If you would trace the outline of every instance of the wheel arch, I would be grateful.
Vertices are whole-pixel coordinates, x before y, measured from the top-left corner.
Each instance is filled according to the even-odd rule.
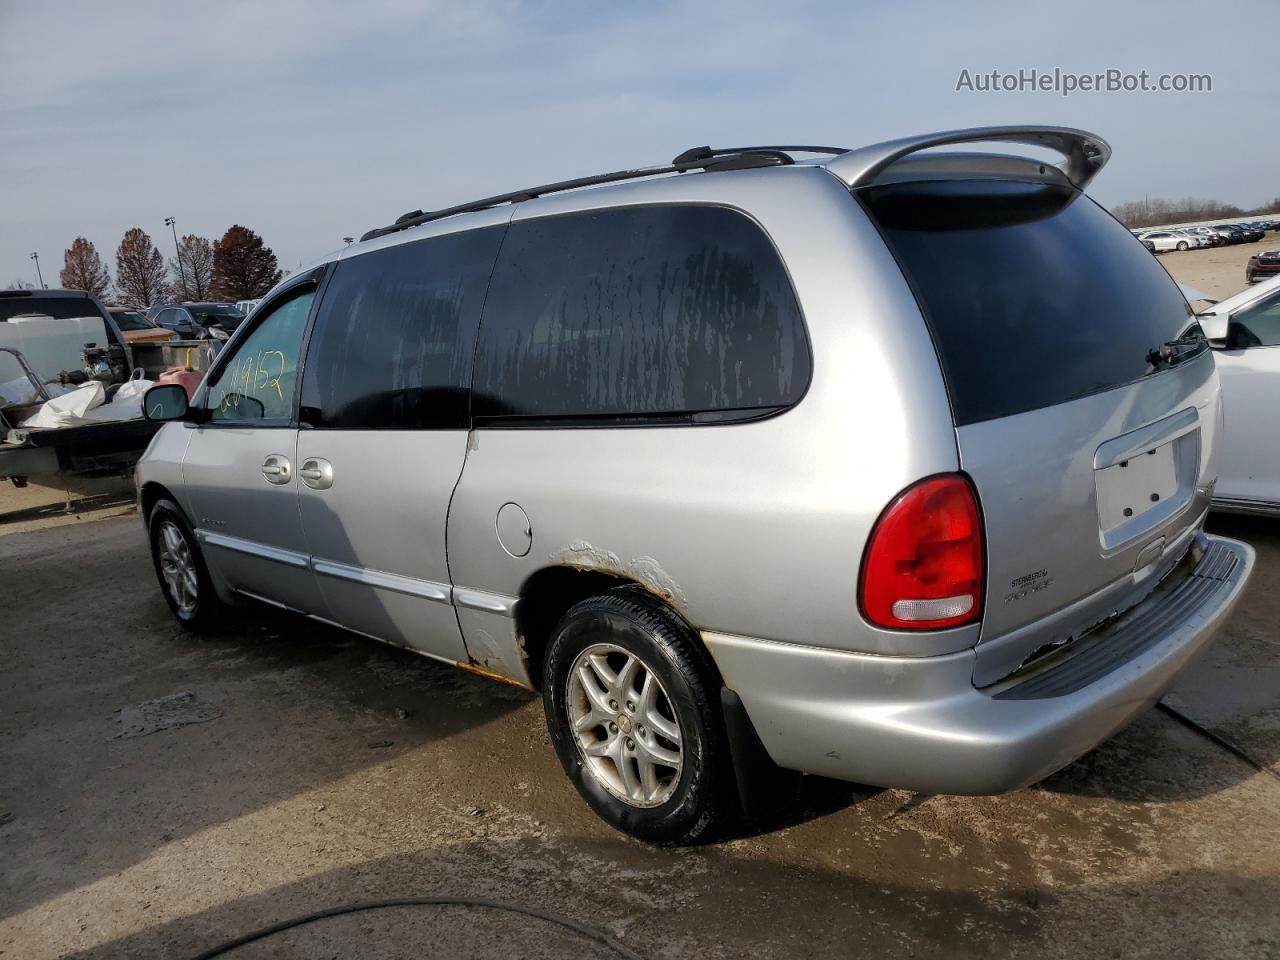
[[[151,513],[156,503],[163,499],[173,502],[183,513],[189,524],[192,521],[175,496],[170,490],[158,481],[149,481],[141,487],[139,494],[139,509],[144,526],[149,526]]]
[[[515,615],[517,636],[526,658],[528,673],[536,688],[541,689],[543,667],[546,651],[557,623],[570,608],[581,601],[620,587],[632,587],[642,591],[652,600],[662,605],[666,612],[687,624],[710,663],[714,666],[714,661],[702,640],[699,629],[671,602],[671,597],[630,576],[607,570],[562,564],[543,567],[531,574],[521,586]]]

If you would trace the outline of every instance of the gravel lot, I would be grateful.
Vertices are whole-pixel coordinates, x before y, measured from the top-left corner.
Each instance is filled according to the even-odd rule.
[[[1263,251],[1280,249],[1280,234],[1268,233],[1264,240],[1253,243],[1179,252],[1175,251],[1159,254],[1158,258],[1176,280],[1209,294],[1224,298],[1240,291],[1246,286],[1245,265],[1249,258]]]
[[[364,639],[264,610],[213,638],[179,632],[157,592],[140,527],[126,500],[106,492],[64,518],[57,495],[0,491],[0,636],[6,658],[0,676],[0,957],[189,957],[229,937],[291,916],[353,901],[436,894],[499,897],[602,928],[643,957],[1280,957],[1280,784],[1157,710],[1042,785],[997,798],[926,797],[807,779],[801,800],[774,823],[717,844],[688,850],[653,850],[615,834],[589,814],[557,767],[535,697]],[[1222,638],[1168,700],[1280,774],[1280,522],[1223,517],[1210,526],[1258,547],[1259,571]],[[321,922],[227,954],[247,958],[614,957],[617,953],[542,921],[475,908],[395,908]],[[1246,247],[1162,256],[1178,278],[1221,294],[1240,288]],[[127,711],[142,702],[186,692],[206,721],[133,737],[152,718]],[[1228,252],[1240,260],[1216,267],[1207,260]]]

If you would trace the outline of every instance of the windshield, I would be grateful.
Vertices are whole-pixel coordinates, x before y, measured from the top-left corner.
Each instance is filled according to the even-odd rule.
[[[1118,222],[1086,196],[1068,188],[1028,182],[963,180],[892,184],[865,190],[864,201],[917,292],[943,368],[958,426],[1049,406],[1130,383],[1204,352],[1208,347],[1180,290],[1160,264]]]
[[[134,331],[155,329],[154,325],[139,313],[135,311],[123,311],[111,310],[111,315],[120,331]]]
[[[38,314],[45,315],[58,319],[67,319],[83,317],[100,317],[101,313],[93,301],[83,297],[63,296],[59,297],[35,295],[29,296],[0,298],[0,321],[6,321],[16,316],[27,314]]]

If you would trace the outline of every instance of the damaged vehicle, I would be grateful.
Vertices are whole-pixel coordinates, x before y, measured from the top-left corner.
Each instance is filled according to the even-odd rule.
[[[1254,567],[1250,546],[1203,531],[1218,472],[1219,386],[1207,340],[1171,277],[1083,190],[1111,155],[1100,137],[1064,127],[1003,127],[939,133],[847,150],[820,146],[694,147],[667,164],[534,187],[437,211],[414,211],[290,278],[264,298],[190,399],[177,385],[151,388],[146,414],[165,423],[137,468],[138,496],[160,586],[173,614],[192,629],[216,622],[226,606],[261,600],[540,693],[558,760],[585,801],[612,826],[652,842],[691,842],[742,810],[752,815],[782,800],[802,772],[929,793],[996,793],[1035,783],[1094,747],[1155,701],[1229,617]],[[1064,156],[1062,165],[1022,156],[934,151],[976,142],[1009,143]]]
[[[192,352],[169,331],[155,327],[140,312],[126,307],[105,308],[94,296],[81,290],[0,290],[0,477],[21,486],[32,480],[66,486],[72,479],[127,475],[159,426],[141,416],[141,395],[154,381],[174,378],[184,362],[190,366]],[[203,369],[212,358],[213,348],[195,344],[196,363]]]
[[[172,331],[184,339],[214,339],[226,341],[244,319],[245,314],[236,304],[219,302],[185,302],[178,304],[168,304],[156,309],[151,321],[158,326]]]

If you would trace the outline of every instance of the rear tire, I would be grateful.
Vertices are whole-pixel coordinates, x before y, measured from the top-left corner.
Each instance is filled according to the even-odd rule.
[[[193,530],[179,507],[170,500],[160,499],[153,507],[148,520],[148,530],[154,568],[164,597],[173,615],[185,628],[195,631],[210,630],[224,619],[228,609],[217,596]]]
[[[690,844],[704,835],[732,809],[732,765],[720,709],[719,682],[715,669],[693,630],[658,600],[637,587],[618,588],[576,604],[560,620],[545,658],[543,682],[544,707],[551,738],[566,774],[592,809],[610,825],[641,840],[662,844]]]
[[[1176,246],[1177,251],[1186,251],[1188,248],[1188,244],[1184,241],[1179,241]]]

